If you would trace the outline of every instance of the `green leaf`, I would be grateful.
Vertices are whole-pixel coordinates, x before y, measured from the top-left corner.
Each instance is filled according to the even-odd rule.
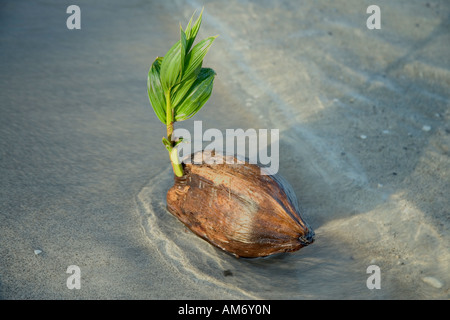
[[[184,138],[182,137],[178,138],[174,143],[174,147],[178,146],[179,144],[183,142]]]
[[[171,143],[167,140],[168,139],[164,137],[163,136],[162,141],[166,148],[169,152],[171,151],[172,147]]]
[[[182,45],[180,41],[177,41],[167,53],[164,58],[161,64],[160,76],[163,89],[166,94],[170,89],[180,80],[181,76],[181,57]]]
[[[196,45],[194,46],[185,59],[184,73],[183,78],[189,78],[194,71],[202,64],[203,59],[208,51],[214,40],[218,36],[212,36],[214,37],[209,37],[201,41]]]
[[[191,88],[193,84],[197,79],[197,77],[200,72],[202,66],[200,63],[200,66],[190,74],[189,78],[184,79],[180,84],[173,89],[173,93],[171,99],[173,108],[175,109],[179,106],[186,94]]]
[[[160,79],[160,68],[163,58],[159,57],[156,58],[151,67],[148,74],[148,78],[147,85],[149,100],[155,113],[160,121],[164,124],[166,124],[166,103],[163,90]]]
[[[216,74],[213,69],[207,68],[202,68],[199,73],[196,80],[180,104],[175,110],[175,114],[174,115],[175,121],[183,121],[188,119],[195,115],[203,106],[209,98],[212,92],[213,85],[213,81]]]
[[[187,50],[189,51],[196,37],[201,25],[202,20],[203,8],[199,16],[192,27],[191,26],[192,20],[194,16],[195,12],[194,13],[186,28],[187,46]]]
[[[185,32],[182,29],[180,24],[180,32],[181,50],[181,54],[180,65],[182,69],[181,70],[181,77],[183,72],[185,63],[185,57],[187,54],[188,53],[186,36]]]
[[[157,58],[150,69],[148,76],[148,93],[150,102],[156,114],[161,122],[165,124],[170,116],[171,121],[182,121],[188,119],[198,112],[209,98],[212,92],[213,82],[215,73],[212,69],[206,68],[202,68],[203,60],[213,42],[216,37],[210,37],[200,41],[197,45],[193,46],[196,37],[200,28],[202,20],[203,8],[198,18],[193,22],[195,11],[184,32],[181,26],[180,27],[180,40],[175,43],[169,50],[163,58]],[[167,140],[162,142],[167,146],[171,146],[170,141]]]
[[[188,34],[190,34],[191,26],[194,16],[196,12],[196,10],[195,10],[187,26],[186,27],[185,32]]]

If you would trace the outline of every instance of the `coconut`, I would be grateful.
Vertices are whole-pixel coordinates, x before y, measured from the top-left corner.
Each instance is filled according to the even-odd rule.
[[[195,234],[215,246],[237,257],[256,258],[283,252],[292,252],[310,244],[314,241],[314,232],[302,217],[294,191],[287,181],[277,174],[268,174],[263,167],[235,157],[221,155],[207,151],[202,151],[191,156],[189,161],[183,161],[184,176],[180,177],[174,176],[174,184],[167,193],[167,209]],[[196,161],[202,155],[203,161]]]

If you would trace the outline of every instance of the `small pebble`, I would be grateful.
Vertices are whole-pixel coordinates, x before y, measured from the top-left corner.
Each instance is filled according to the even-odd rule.
[[[366,139],[368,137],[365,135],[360,135],[361,140],[362,139]]]
[[[378,184],[378,188],[384,187],[383,186],[383,184],[379,183]]]
[[[42,253],[42,250],[36,249],[34,251],[35,255],[38,255]]]
[[[384,134],[388,134],[391,132],[388,130],[383,130],[382,133]]]
[[[422,128],[422,130],[427,132],[431,130],[431,127],[427,125],[424,125]]]
[[[234,275],[233,274],[230,270],[225,270],[224,269],[223,274],[225,277],[230,276]]]
[[[422,280],[426,283],[438,289],[442,288],[443,284],[437,279],[436,278],[427,276],[428,277],[423,277]]]

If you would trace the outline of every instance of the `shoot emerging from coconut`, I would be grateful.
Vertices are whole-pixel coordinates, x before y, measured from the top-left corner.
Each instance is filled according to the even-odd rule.
[[[207,37],[193,46],[196,37],[201,25],[203,9],[198,18],[193,22],[194,14],[191,18],[185,30],[180,26],[180,39],[169,50],[164,57],[157,57],[149,70],[147,85],[149,100],[158,118],[167,128],[167,138],[163,136],[162,141],[168,151],[174,173],[178,177],[184,176],[183,167],[178,158],[177,146],[182,140],[175,141],[172,136],[175,122],[187,120],[196,114],[203,106],[209,98],[212,91],[214,78],[216,74],[211,68],[202,68],[203,59],[217,36]]]
[[[175,176],[173,185],[168,191],[166,197],[167,209],[195,234],[215,246],[237,257],[261,257],[283,252],[293,252],[314,242],[314,231],[302,218],[295,194],[290,185],[278,175],[262,174],[263,167],[233,158],[229,163],[224,155],[218,155],[207,150],[191,155],[191,161],[201,154],[204,164],[187,161],[184,165],[179,161],[177,147],[181,140],[175,141],[173,135],[174,123],[191,118],[202,108],[211,95],[215,73],[212,69],[202,67],[203,59],[216,37],[209,37],[193,45],[202,21],[203,9],[196,21],[191,18],[185,30],[180,27],[180,40],[172,46],[165,56],[156,58],[152,65],[148,74],[148,93],[150,102],[158,118],[167,127],[167,138],[163,137],[162,141],[168,151]],[[209,165],[205,158],[219,160],[217,164]]]

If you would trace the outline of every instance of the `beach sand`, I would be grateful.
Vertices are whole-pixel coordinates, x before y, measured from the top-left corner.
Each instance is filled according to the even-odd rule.
[[[56,1],[2,1],[0,9],[0,299],[448,299],[450,295],[450,45],[450,6],[447,1],[291,1],[113,1],[76,1],[81,9],[81,30],[67,30],[67,5]],[[165,194],[174,181],[169,160],[161,139],[166,133],[150,106],[146,90],[147,72],[155,57],[164,55],[179,36],[179,23],[185,26],[193,12],[204,7],[203,23],[198,38],[219,34],[203,63],[217,72],[212,96],[197,116],[175,126],[192,131],[194,120],[201,120],[204,128],[280,129],[280,173],[293,186],[305,218],[317,233],[315,243],[294,253],[259,259],[237,259],[217,249],[191,233],[165,209]],[[381,30],[368,30],[366,7],[376,3],[381,9]],[[73,264],[81,270],[81,289],[67,289],[67,270]],[[380,267],[380,289],[367,288],[368,266]]]

